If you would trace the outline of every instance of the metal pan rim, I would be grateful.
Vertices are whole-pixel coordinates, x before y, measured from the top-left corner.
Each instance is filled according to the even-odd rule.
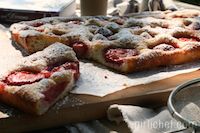
[[[187,87],[194,84],[199,82],[200,84],[200,78],[196,78],[198,79],[194,79],[189,81],[182,84],[177,87],[176,88],[176,89],[172,91],[168,99],[168,104],[167,102],[169,112],[170,112],[172,116],[176,119],[180,121],[184,124],[184,126],[188,127],[192,127],[197,130],[200,130],[200,125],[197,125],[197,123],[195,123],[186,119],[183,117],[178,113],[173,105],[173,100],[177,93],[179,92],[186,87]]]

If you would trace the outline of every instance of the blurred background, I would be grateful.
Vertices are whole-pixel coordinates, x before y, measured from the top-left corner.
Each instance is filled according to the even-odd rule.
[[[196,5],[200,5],[200,0],[179,0],[179,1],[188,3]]]
[[[49,1],[41,0],[0,0],[0,22],[11,23],[30,20],[37,19],[45,17],[62,16],[66,17],[69,16],[91,16],[96,15],[121,16],[132,13],[139,12],[148,11],[163,10],[161,11],[168,10],[177,10],[182,8],[186,8],[195,9],[199,10],[200,0],[47,0]]]

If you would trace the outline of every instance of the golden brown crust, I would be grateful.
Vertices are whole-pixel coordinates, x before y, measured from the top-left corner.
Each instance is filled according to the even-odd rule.
[[[15,106],[16,107],[21,109],[19,110],[22,110],[26,112],[28,112],[32,114],[37,114],[38,111],[36,110],[37,106],[37,103],[36,102],[28,101],[25,100],[20,98],[20,97],[14,94],[4,91],[2,93],[1,91],[0,100],[9,105]]]
[[[38,51],[40,51],[47,47],[51,44],[58,42],[61,42],[59,38],[51,36],[42,35],[38,36],[33,36],[21,37],[17,34],[12,34],[12,36],[13,40],[19,44],[21,44],[24,49],[30,54],[34,53]],[[39,45],[34,45],[36,44],[41,44]]]

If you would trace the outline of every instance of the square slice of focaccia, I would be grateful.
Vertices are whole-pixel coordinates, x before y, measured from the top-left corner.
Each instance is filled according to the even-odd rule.
[[[79,70],[79,63],[72,48],[60,43],[54,43],[43,50],[35,53],[31,55],[24,58],[16,67],[9,70],[5,74],[1,76],[0,81],[0,100],[25,112],[31,113],[33,114],[40,115],[44,113],[57,101],[63,97],[71,90],[79,76],[80,75]]]

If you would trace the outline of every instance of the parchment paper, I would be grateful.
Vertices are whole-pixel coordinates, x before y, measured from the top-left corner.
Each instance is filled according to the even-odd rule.
[[[115,92],[126,88],[132,86],[143,84],[145,84],[156,81],[171,77],[179,74],[188,73],[199,69],[200,67],[200,61],[198,61],[181,65],[167,67],[157,68],[153,70],[138,72],[132,74],[126,75],[121,74],[117,73],[114,71],[110,70],[103,66],[95,63],[88,63],[88,61],[81,61],[80,64],[80,70],[81,74],[80,78],[71,92],[71,93],[78,94],[86,94],[91,95],[98,96],[102,97]],[[0,35],[1,33],[0,42],[0,74],[4,73],[7,69],[13,66],[23,57],[19,49],[18,49],[11,44],[11,39],[10,41],[8,36],[9,36],[8,32],[4,28],[0,26]]]
[[[72,92],[72,93],[79,94],[86,94],[98,96],[104,96],[115,92],[126,88],[132,86],[140,85],[141,84],[145,84],[156,81],[171,77],[180,74],[187,73],[198,70],[200,67],[200,60],[195,62],[185,64],[167,67],[157,68],[153,70],[138,72],[132,74],[126,75],[119,74],[115,72],[109,70],[104,67],[90,63],[86,63],[82,62],[80,64],[81,68],[81,76],[75,88]]]

